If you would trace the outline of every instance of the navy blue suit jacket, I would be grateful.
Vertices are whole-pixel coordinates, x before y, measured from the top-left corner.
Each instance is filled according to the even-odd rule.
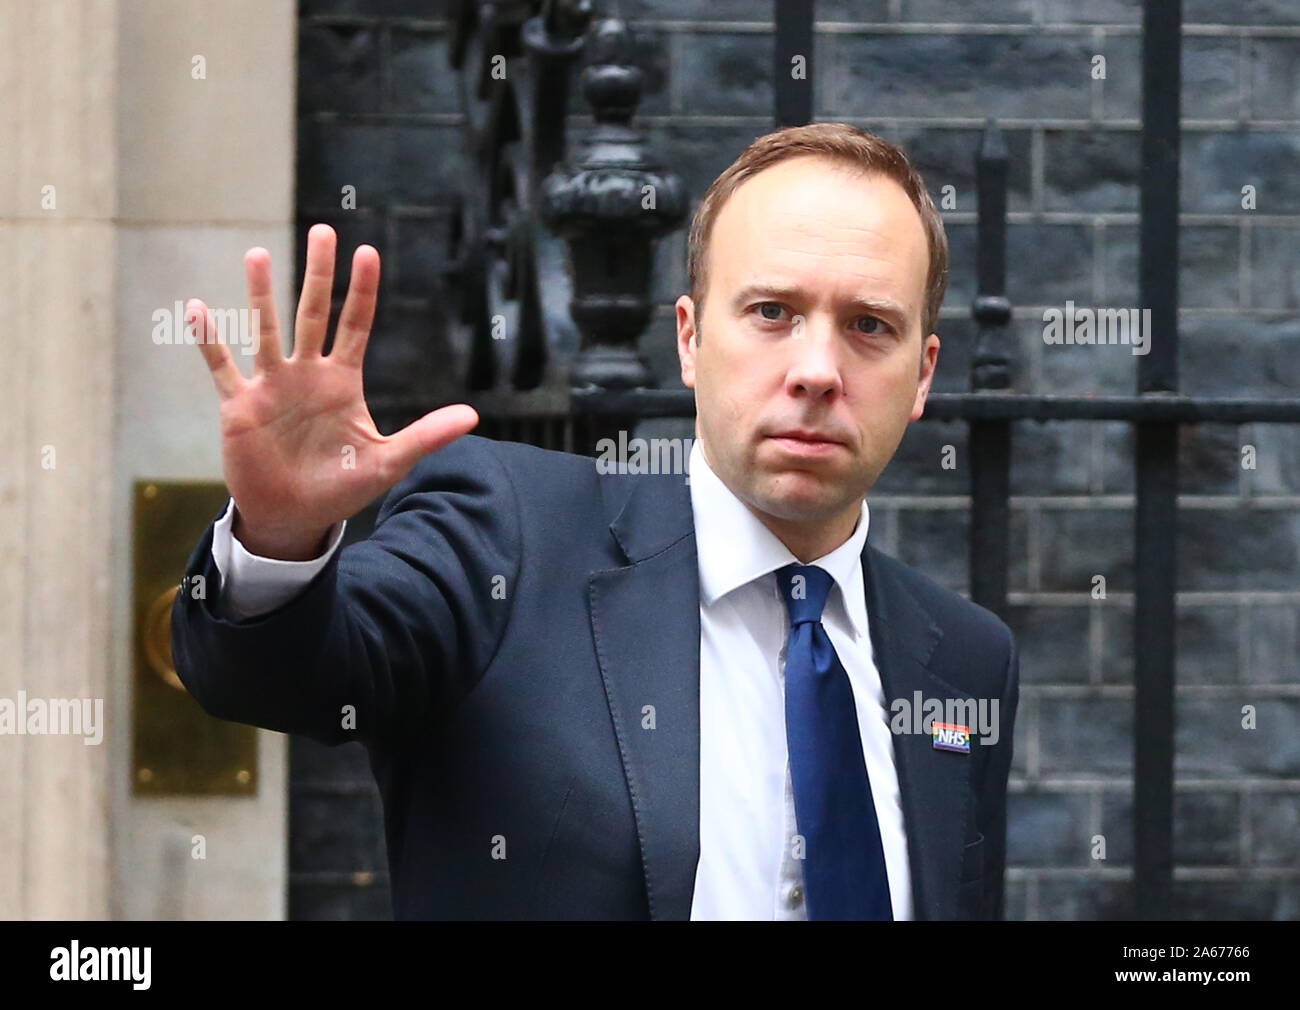
[[[214,716],[333,743],[363,741],[382,796],[395,918],[523,918],[688,919],[699,852],[699,577],[689,487],[682,476],[600,474],[589,458],[468,435],[423,460],[385,500],[373,535],[338,552],[304,591],[270,614],[240,623],[218,617],[212,602],[179,593],[172,613],[173,649],[178,675],[203,708]],[[1001,739],[994,746],[972,741],[969,755],[935,749],[929,736],[897,733],[894,739],[917,919],[1000,918],[1005,846],[1005,794],[1018,692],[1018,658],[1012,633],[996,617],[868,545],[862,555],[870,630],[886,698],[999,698]],[[190,559],[187,573],[217,585],[209,528]],[[655,729],[642,729],[646,705],[655,706]]]

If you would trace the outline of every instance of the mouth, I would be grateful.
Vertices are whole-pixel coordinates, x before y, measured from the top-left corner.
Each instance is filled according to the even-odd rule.
[[[839,448],[843,448],[843,443],[821,433],[802,430],[794,430],[770,435],[767,437],[788,453],[799,456],[812,457],[829,455]]]

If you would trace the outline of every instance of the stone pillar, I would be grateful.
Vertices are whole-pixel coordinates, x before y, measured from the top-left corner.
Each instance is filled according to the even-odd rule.
[[[0,441],[6,456],[0,475],[0,695],[104,699],[104,743],[89,747],[78,737],[0,735],[0,918],[280,918],[286,897],[286,739],[261,733],[258,795],[254,798],[138,798],[131,796],[131,488],[135,479],[221,479],[217,401],[197,348],[153,344],[153,312],[195,295],[220,308],[245,305],[242,252],[255,244],[271,250],[283,327],[292,323],[296,5],[237,0],[204,6],[174,0],[44,0],[39,4],[6,2],[0,21],[0,126],[5,155],[0,161],[0,308],[6,362],[0,370]],[[204,834],[208,859],[190,860],[188,839]]]

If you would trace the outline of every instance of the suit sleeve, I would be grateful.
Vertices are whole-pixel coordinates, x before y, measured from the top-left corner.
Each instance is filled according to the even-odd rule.
[[[179,677],[204,710],[214,716],[282,732],[303,734],[329,745],[358,739],[367,742],[424,732],[467,694],[494,656],[509,620],[522,552],[518,502],[511,479],[487,439],[466,436],[425,459],[385,498],[372,536],[335,554],[303,591],[269,613],[242,622],[221,617],[214,601],[179,592],[172,613],[173,656]],[[208,585],[219,585],[211,553],[211,526],[188,561],[187,576],[203,574]]]
[[[987,812],[987,820],[982,829],[985,838],[984,887],[984,919],[999,920],[1004,919],[1004,877],[1006,858],[1006,790],[1013,753],[1014,730],[1019,694],[1019,672],[1018,649],[1014,636],[1008,629],[1009,649],[999,707],[999,739],[993,750],[983,780],[980,808]]]

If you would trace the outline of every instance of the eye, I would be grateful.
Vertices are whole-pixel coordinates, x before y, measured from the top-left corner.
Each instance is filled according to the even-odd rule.
[[[858,331],[872,335],[883,333],[887,330],[887,325],[884,321],[877,317],[868,315],[860,318],[858,321]],[[869,328],[862,325],[863,323],[872,324]]]
[[[783,310],[781,304],[776,302],[770,301],[759,303],[757,307],[764,318],[770,321],[774,321],[780,318],[780,314]],[[777,311],[775,315],[768,314],[763,310],[769,306]]]

